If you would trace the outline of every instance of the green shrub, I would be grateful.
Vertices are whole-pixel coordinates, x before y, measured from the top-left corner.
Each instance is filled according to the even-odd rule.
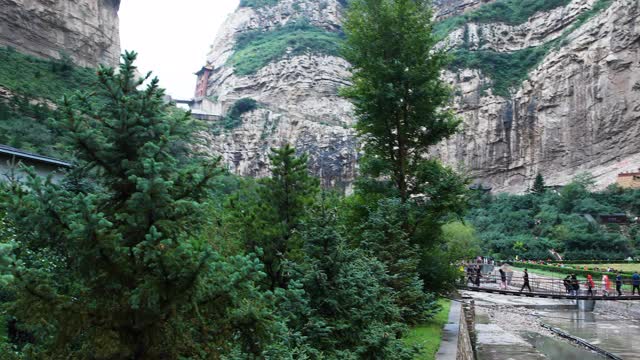
[[[331,55],[338,55],[342,38],[342,34],[328,31],[324,29],[312,26],[305,22],[291,23],[271,31],[252,31],[239,35],[236,40],[235,51],[228,61],[234,68],[236,74],[243,75],[253,74],[268,64],[278,60],[287,55],[295,56],[309,52]]]
[[[249,98],[243,98],[236,101],[231,107],[226,115],[223,120],[223,127],[228,130],[238,127],[242,122],[241,115],[247,112],[253,111],[258,108],[258,104],[256,100]]]

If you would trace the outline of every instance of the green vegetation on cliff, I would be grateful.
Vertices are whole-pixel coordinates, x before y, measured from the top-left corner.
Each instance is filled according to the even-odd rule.
[[[58,101],[65,95],[78,90],[85,89],[96,82],[97,77],[93,69],[79,67],[74,65],[69,58],[64,57],[60,60],[46,60],[22,54],[10,48],[0,48],[0,86],[22,95],[34,98],[43,98]]]
[[[55,103],[61,100],[64,95],[68,95],[75,91],[89,88],[98,80],[94,70],[75,66],[68,57],[64,57],[60,60],[45,60],[22,54],[10,48],[0,48],[0,88],[8,92],[4,97],[0,97],[0,143],[50,156],[65,156],[57,129],[50,126],[49,119],[55,116]]]
[[[532,47],[512,52],[499,52],[488,50],[471,51],[467,49],[458,49],[453,53],[454,59],[450,66],[453,70],[458,70],[467,68],[480,70],[492,80],[492,87],[494,94],[505,97],[509,97],[509,90],[518,87],[527,77],[530,71],[539,64],[551,48],[553,44],[549,43],[538,47]]]
[[[548,11],[558,7],[565,6],[571,2],[571,0],[499,0],[483,5],[477,9],[461,15],[450,17],[438,23],[434,27],[434,31],[439,37],[443,37],[453,30],[469,22],[486,23],[504,23],[512,25],[516,25],[524,23],[534,14],[541,11]]]
[[[305,22],[289,23],[272,31],[253,31],[241,34],[237,37],[233,55],[229,58],[228,63],[233,66],[237,75],[252,75],[265,66],[286,56],[293,56],[308,53],[313,53],[331,55],[338,55],[343,36],[339,33],[331,32],[324,29],[312,26]]]
[[[466,68],[479,69],[492,80],[492,88],[495,95],[509,97],[510,91],[518,87],[527,78],[529,74],[545,57],[550,51],[558,46],[572,33],[594,16],[606,9],[612,4],[613,0],[598,0],[592,8],[580,14],[573,23],[563,32],[561,36],[542,45],[509,52],[499,52],[491,50],[469,50],[466,43],[463,48],[452,51],[454,59],[449,68],[457,70]],[[454,17],[462,19],[460,25],[464,25],[467,21],[477,21],[472,12],[462,17]],[[441,34],[443,24],[454,18],[450,18],[439,24],[434,31]],[[479,11],[486,7],[500,3],[496,2],[482,7],[475,11]],[[478,18],[491,22],[488,16]],[[502,17],[491,18],[492,20],[502,19]],[[480,13],[487,13],[486,11]]]

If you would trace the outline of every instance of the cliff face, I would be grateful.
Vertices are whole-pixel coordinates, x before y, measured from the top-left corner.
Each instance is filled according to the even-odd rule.
[[[446,35],[441,46],[455,53],[458,60],[443,75],[453,86],[455,93],[453,106],[465,122],[458,135],[434,148],[433,153],[451,165],[462,168],[479,181],[499,191],[521,192],[529,187],[537,172],[542,173],[549,184],[564,184],[581,171],[590,171],[603,186],[613,182],[618,172],[636,169],[640,164],[640,7],[637,0],[583,0],[544,2],[538,11],[528,13],[521,9],[512,14],[501,15],[493,6],[506,0],[438,0],[436,16],[441,22],[437,30]],[[354,177],[357,150],[351,125],[353,121],[350,104],[337,96],[338,88],[348,84],[349,64],[322,46],[301,51],[294,44],[276,57],[271,51],[267,60],[249,67],[237,60],[241,53],[257,59],[265,58],[264,48],[273,49],[278,34],[284,32],[290,23],[304,20],[306,28],[338,35],[343,8],[338,0],[281,0],[274,3],[264,0],[264,6],[239,8],[224,25],[209,54],[206,93],[201,95],[202,107],[222,116],[237,99],[250,97],[261,103],[261,108],[243,115],[241,126],[211,134],[211,150],[222,155],[231,168],[241,175],[266,175],[268,148],[288,142],[311,155],[313,170],[323,177],[325,184],[348,184]]]
[[[304,23],[304,29],[299,31],[296,36],[303,37],[326,33],[330,36],[339,36],[340,19],[343,9],[338,0],[315,1],[281,0],[276,5],[257,8],[242,7],[229,17],[211,48],[207,61],[213,69],[209,76],[204,100],[209,111],[222,116],[234,102],[242,98],[251,98],[260,102],[260,108],[243,116],[242,124],[237,128],[211,136],[211,151],[221,155],[231,170],[240,175],[263,176],[267,174],[269,149],[290,142],[298,151],[310,153],[310,168],[322,178],[324,185],[347,186],[354,179],[357,154],[350,103],[338,96],[338,89],[348,84],[349,64],[336,55],[308,52],[296,53],[288,47],[276,61],[266,62],[254,73],[239,75],[229,63],[235,51],[236,40],[244,35],[262,32],[268,33],[294,23]],[[281,39],[278,35],[269,41],[278,43]]]
[[[591,172],[601,187],[613,183],[619,172],[637,169],[640,163],[640,4],[635,0],[618,0],[570,33],[566,32],[578,15],[593,5],[596,1],[574,1],[566,7],[535,16],[525,24],[514,27],[499,24],[469,25],[467,29],[471,47],[495,49],[499,51],[516,51],[525,47],[546,43],[565,34],[565,38],[551,49],[538,65],[528,73],[528,80],[524,81],[507,96],[494,96],[491,90],[483,91],[490,80],[482,71],[467,69],[454,73],[449,71],[446,76],[456,88],[455,108],[464,119],[463,129],[458,135],[438,148],[439,156],[451,164],[461,163],[480,181],[490,184],[499,190],[519,192],[530,186],[537,172],[543,174],[548,184],[561,185],[570,181],[572,177],[581,172]]]
[[[117,12],[120,4],[120,0],[0,0],[0,46],[10,46],[21,52],[45,58],[59,58],[61,52],[67,53],[77,65],[94,67],[100,64],[117,65],[119,61],[120,49],[119,29]]]

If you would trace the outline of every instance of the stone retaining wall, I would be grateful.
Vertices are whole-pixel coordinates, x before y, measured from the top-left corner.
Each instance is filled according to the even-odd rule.
[[[462,307],[460,318],[460,322],[458,338],[458,347],[456,360],[475,360],[475,353],[472,339],[475,338],[474,323],[475,314],[473,300],[469,303],[464,303]]]

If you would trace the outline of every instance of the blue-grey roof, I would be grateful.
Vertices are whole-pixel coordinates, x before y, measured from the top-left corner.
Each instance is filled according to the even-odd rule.
[[[8,146],[0,144],[0,154],[5,154],[13,156],[20,158],[29,159],[35,161],[63,167],[72,167],[72,163],[68,162],[54,158],[36,154],[28,152]]]

